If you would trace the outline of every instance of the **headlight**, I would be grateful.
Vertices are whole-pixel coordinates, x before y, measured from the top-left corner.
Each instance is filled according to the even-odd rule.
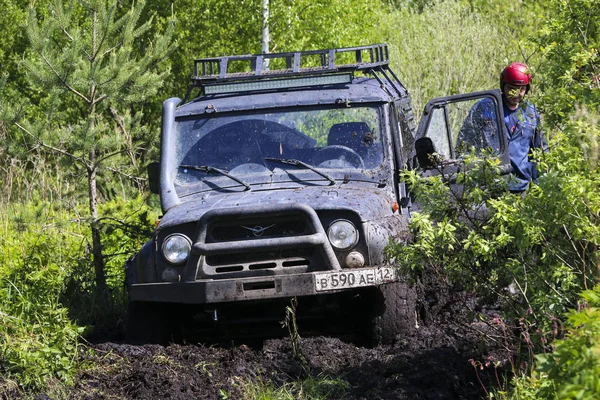
[[[329,240],[333,247],[342,250],[347,249],[353,246],[357,243],[359,238],[359,234],[355,226],[350,222],[346,220],[338,220],[331,224],[328,230],[328,236]]]
[[[190,239],[183,235],[179,234],[173,234],[166,237],[164,241],[162,247],[162,253],[165,259],[169,262],[173,264],[180,264],[186,261],[189,256],[191,249],[191,243]]]

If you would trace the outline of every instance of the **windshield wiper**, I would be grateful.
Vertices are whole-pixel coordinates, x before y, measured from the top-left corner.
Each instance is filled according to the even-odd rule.
[[[251,190],[251,185],[246,182],[228,173],[227,171],[213,167],[209,166],[184,165],[183,165],[180,165],[179,168],[185,169],[189,169],[209,173],[217,173],[227,177],[231,179],[244,186],[245,186],[246,190]]]
[[[292,165],[298,167],[303,167],[312,171],[325,178],[330,181],[330,185],[334,185],[336,182],[334,178],[328,174],[319,170],[311,165],[299,160],[295,159],[287,159],[277,158],[265,157],[264,159],[268,161],[273,161],[278,162],[283,164]]]

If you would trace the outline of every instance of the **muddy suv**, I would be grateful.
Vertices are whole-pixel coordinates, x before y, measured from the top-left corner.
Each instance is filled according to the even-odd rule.
[[[399,172],[409,167],[432,175],[440,172],[438,160],[443,160],[445,174],[455,172],[461,155],[457,153],[459,134],[472,104],[486,97],[493,106],[491,120],[486,121],[486,131],[504,126],[499,90],[436,99],[427,104],[418,131],[415,126],[409,92],[389,67],[388,47],[384,44],[357,47],[285,53],[220,57],[197,60],[188,96],[199,91],[191,102],[174,98],[164,101],[160,163],[149,165],[150,188],[160,196],[163,215],[153,236],[125,266],[129,296],[128,333],[131,340],[163,340],[190,329],[207,337],[250,337],[286,333],[280,326],[291,298],[297,298],[296,317],[300,330],[345,336],[372,345],[392,342],[397,335],[416,326],[418,317],[414,292],[383,255],[389,241],[409,241],[408,223],[413,206],[406,185],[399,180]],[[505,135],[498,135],[497,156],[507,163]]]

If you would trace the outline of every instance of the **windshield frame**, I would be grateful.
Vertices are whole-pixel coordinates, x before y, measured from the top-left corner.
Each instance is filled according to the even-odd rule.
[[[178,151],[179,124],[187,122],[214,119],[231,119],[231,121],[260,119],[273,120],[263,117],[267,114],[271,117],[278,114],[289,115],[296,113],[325,112],[352,109],[373,109],[377,122],[372,128],[377,134],[378,154],[381,154],[381,159],[376,166],[368,169],[339,167],[335,168],[316,167],[319,171],[302,167],[303,161],[280,157],[288,161],[301,161],[297,163],[285,163],[277,162],[271,163],[261,171],[236,176],[253,186],[276,185],[287,187],[291,182],[295,185],[332,185],[329,175],[337,181],[347,182],[348,180],[374,182],[380,182],[384,179],[388,179],[391,174],[390,165],[393,165],[392,145],[388,125],[389,116],[388,103],[384,102],[368,102],[349,106],[329,105],[275,108],[245,111],[174,117],[172,129],[175,137],[171,146],[173,152],[170,156],[170,163],[174,168],[173,176],[175,189],[178,197],[183,197],[200,192],[216,190],[234,190],[243,185],[228,178],[222,174],[204,173],[194,168],[193,178],[183,184],[176,177],[181,164],[187,165],[194,164],[184,161],[182,151]],[[214,168],[214,166],[199,162],[203,167]],[[217,129],[228,124],[217,125]]]

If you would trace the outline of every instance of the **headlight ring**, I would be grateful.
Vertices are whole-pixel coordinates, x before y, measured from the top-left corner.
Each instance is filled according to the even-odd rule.
[[[328,238],[333,247],[339,250],[345,250],[357,245],[359,238],[359,234],[358,230],[352,222],[344,219],[340,219],[333,222],[329,227],[327,231]]]
[[[161,249],[163,257],[171,264],[181,264],[187,261],[191,251],[192,244],[190,239],[186,236],[178,233],[174,233],[166,237],[163,242]]]

